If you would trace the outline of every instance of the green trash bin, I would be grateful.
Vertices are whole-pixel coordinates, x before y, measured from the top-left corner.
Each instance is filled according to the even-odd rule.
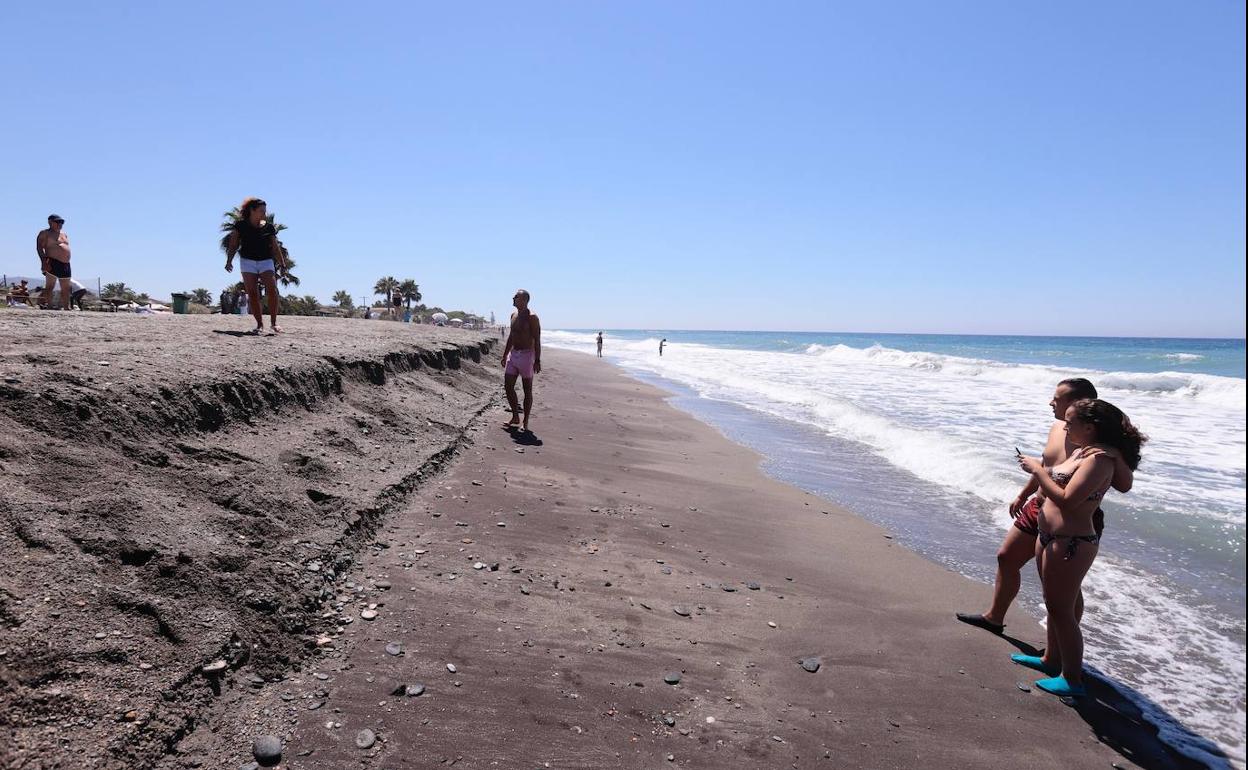
[[[188,314],[191,295],[180,293],[174,293],[172,296],[173,305],[172,306],[174,314]]]

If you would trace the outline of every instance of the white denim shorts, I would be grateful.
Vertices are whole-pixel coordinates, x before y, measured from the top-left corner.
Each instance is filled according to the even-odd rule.
[[[240,258],[240,272],[244,273],[261,274],[267,272],[275,272],[275,266],[273,258],[262,260],[253,260],[245,258]]]

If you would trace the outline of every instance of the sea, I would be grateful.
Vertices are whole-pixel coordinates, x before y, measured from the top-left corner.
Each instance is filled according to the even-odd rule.
[[[1108,532],[1085,584],[1087,665],[1133,701],[1171,747],[1212,767],[1245,767],[1245,342],[1241,339],[1112,338],[649,330],[604,330],[604,358],[636,377],[668,389],[675,404],[761,454],[768,474],[829,499],[891,530],[904,545],[973,579],[992,584],[996,550],[1010,522],[1007,506],[1027,479],[1014,460],[1014,447],[1038,457],[1053,419],[1048,404],[1058,380],[1086,376],[1149,437],[1130,494],[1111,493],[1104,503]],[[544,344],[593,355],[596,330],[544,331]],[[1043,619],[1044,611],[1034,571],[1027,569],[1016,609]],[[986,585],[982,606],[950,607],[949,612],[984,610],[991,594]]]

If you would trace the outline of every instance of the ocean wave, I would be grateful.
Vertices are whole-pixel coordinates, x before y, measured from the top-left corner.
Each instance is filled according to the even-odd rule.
[[[1243,410],[1248,390],[1244,379],[1197,373],[1169,372],[1150,373],[1132,372],[1109,372],[1086,369],[1053,367],[1033,364],[1018,364],[918,351],[903,351],[875,345],[865,348],[855,348],[840,344],[829,346],[813,344],[806,348],[805,353],[827,361],[888,366],[1019,384],[1042,384],[1048,388],[1060,380],[1072,377],[1090,378],[1108,396],[1114,391],[1155,393],[1209,402],[1222,407]],[[1196,360],[1192,358],[1175,358],[1181,361]],[[1179,353],[1172,356],[1200,356]]]
[[[1204,360],[1206,356],[1199,354],[1178,352],[1167,354],[1163,358],[1184,363],[1199,361]]]

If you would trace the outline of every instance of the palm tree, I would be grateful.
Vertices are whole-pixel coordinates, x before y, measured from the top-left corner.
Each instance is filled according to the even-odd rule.
[[[212,294],[207,288],[198,288],[189,292],[194,302],[202,305],[207,306],[212,304]]]
[[[220,227],[222,234],[219,244],[221,250],[227,253],[229,239],[241,218],[241,211],[237,206],[223,214],[224,219]],[[293,285],[297,286],[301,283],[299,278],[293,274],[293,270],[296,265],[295,261],[290,257],[289,252],[279,238],[278,245],[284,258],[287,270],[283,273],[278,274],[278,281],[284,288]],[[268,212],[267,220],[274,228],[275,232],[279,233],[287,229],[286,225],[278,223],[273,212]]]
[[[152,303],[151,297],[146,293],[141,293],[134,297],[133,301],[140,305],[147,305]]]
[[[418,302],[423,298],[418,285],[415,280],[410,278],[404,280],[399,284],[398,289],[405,302],[407,309],[411,309],[413,302]]]
[[[349,311],[354,308],[353,300],[350,294],[345,290],[338,290],[333,296],[332,301],[338,305],[341,309]]]
[[[128,301],[133,299],[134,295],[133,290],[126,286],[124,282],[116,282],[103,285],[102,291],[103,296],[109,298],[123,299]]]
[[[395,289],[399,286],[399,282],[392,276],[389,276],[378,279],[374,287],[374,294],[382,296],[387,304]]]

